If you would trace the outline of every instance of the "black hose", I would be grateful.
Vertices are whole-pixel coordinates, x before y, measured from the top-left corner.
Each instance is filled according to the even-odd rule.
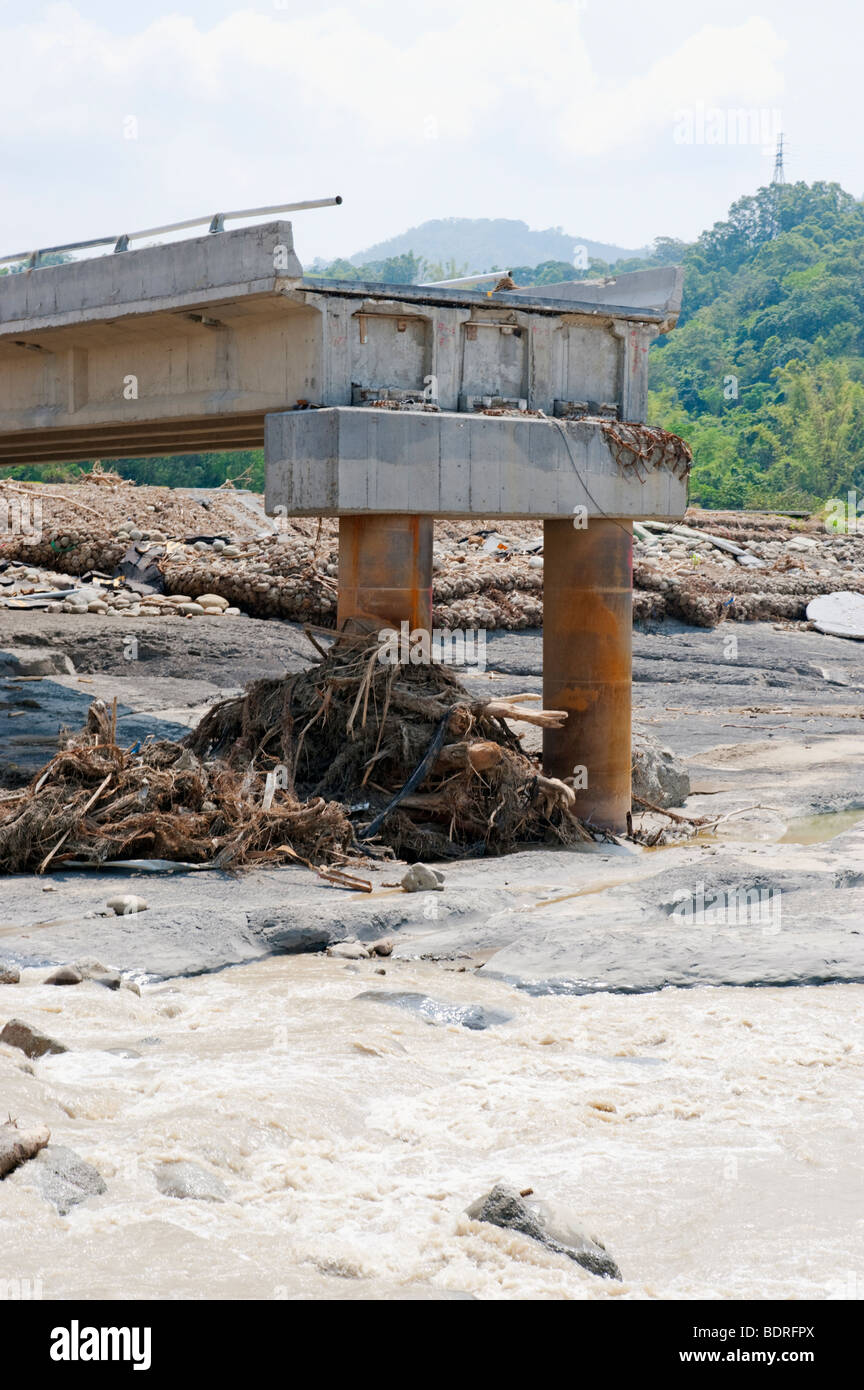
[[[395,809],[405,796],[409,795],[423,780],[437,757],[443,745],[449,721],[456,705],[449,708],[439,722],[423,757],[407,780],[386,806],[374,819],[359,838],[365,840],[373,838],[389,814]]]

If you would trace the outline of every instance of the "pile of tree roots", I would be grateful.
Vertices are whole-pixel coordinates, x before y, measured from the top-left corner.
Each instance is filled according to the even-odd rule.
[[[374,636],[341,637],[312,668],[284,678],[253,682],[241,696],[216,704],[182,742],[148,740],[127,750],[117,743],[116,711],[94,702],[82,732],[61,735],[59,752],[28,787],[0,798],[0,873],[44,871],[72,860],[98,864],[118,859],[155,858],[228,868],[294,862],[333,869],[365,858],[396,854],[411,861],[504,853],[523,843],[588,841],[594,835],[573,815],[574,791],[567,783],[543,776],[535,760],[525,754],[507,719],[548,727],[562,724],[565,713],[535,708],[526,696],[476,701],[446,666],[383,663],[381,645]]]

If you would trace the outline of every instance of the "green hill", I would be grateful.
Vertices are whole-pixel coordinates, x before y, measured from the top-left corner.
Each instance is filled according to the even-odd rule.
[[[856,489],[864,497],[864,205],[833,183],[798,184],[764,188],[734,204],[728,216],[684,250],[685,281],[682,319],[676,331],[652,348],[649,418],[684,436],[694,449],[691,498],[708,507],[777,507],[816,509],[829,499]]]

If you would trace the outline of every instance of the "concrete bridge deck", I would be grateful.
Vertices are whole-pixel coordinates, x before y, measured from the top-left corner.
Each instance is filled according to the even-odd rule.
[[[674,319],[681,293],[676,270],[619,277],[618,284],[585,286],[578,300],[571,285],[495,295],[451,289],[372,285],[304,279],[289,221],[275,222],[155,247],[0,276],[0,465],[62,461],[263,446],[265,415],[293,408],[299,402],[331,406],[356,404],[363,394],[385,388],[435,399],[444,410],[464,409],[475,398],[500,395],[553,414],[556,400],[605,400],[612,384],[622,418],[641,419],[644,412],[644,356],[651,339]],[[637,300],[632,307],[615,303],[616,290]]]

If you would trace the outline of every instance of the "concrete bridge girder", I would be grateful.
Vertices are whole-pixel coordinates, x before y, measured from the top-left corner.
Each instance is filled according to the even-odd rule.
[[[262,444],[266,414],[292,408],[299,400],[318,405],[348,405],[383,388],[423,395],[448,411],[467,410],[478,397],[503,397],[552,414],[558,402],[613,402],[621,419],[644,417],[647,345],[664,325],[665,308],[634,308],[514,292],[498,295],[410,286],[372,286],[303,280],[289,221],[275,223],[0,277],[0,464],[162,453],[173,430],[178,452],[200,444],[216,448],[222,431],[226,447]]]

